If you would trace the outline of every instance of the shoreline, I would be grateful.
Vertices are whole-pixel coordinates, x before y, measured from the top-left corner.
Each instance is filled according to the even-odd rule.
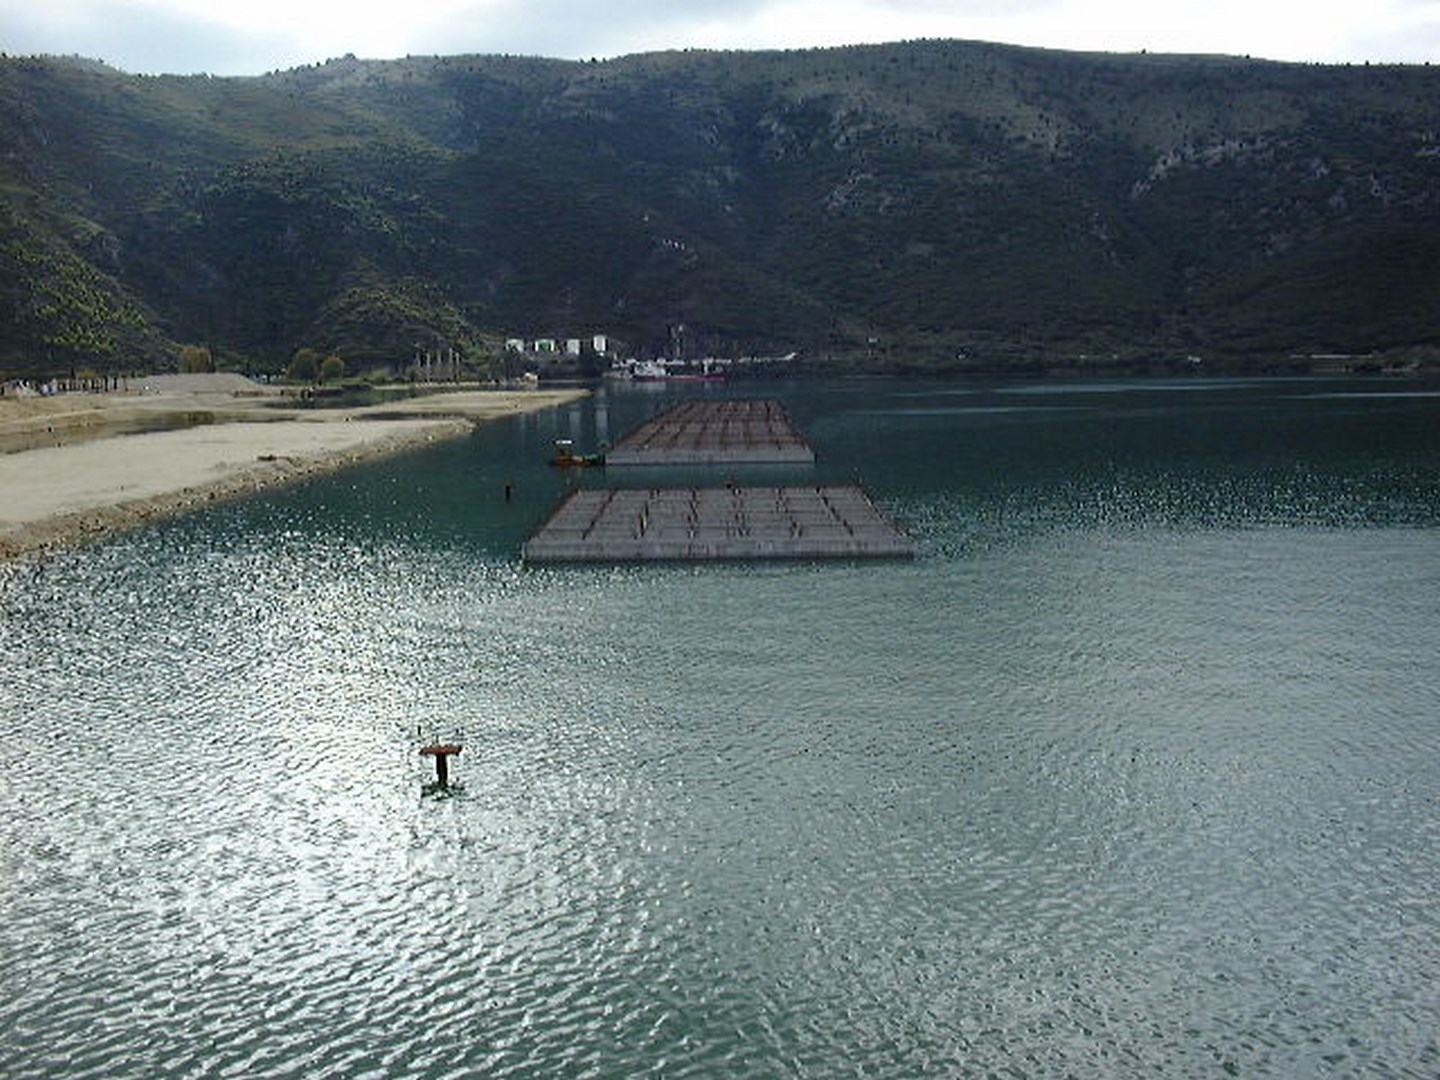
[[[387,404],[330,410],[288,408],[278,392],[221,390],[188,377],[178,387],[147,397],[130,394],[69,394],[46,399],[0,399],[0,435],[37,444],[0,455],[0,564],[86,544],[144,524],[415,449],[441,439],[457,438],[492,420],[537,411],[583,398],[589,391],[496,390],[442,391]],[[138,413],[144,415],[154,429],[131,434]]]

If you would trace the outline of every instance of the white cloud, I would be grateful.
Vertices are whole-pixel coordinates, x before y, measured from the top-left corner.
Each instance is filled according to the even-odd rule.
[[[1208,0],[740,0],[411,0],[407,3],[350,0],[55,0],[23,6],[11,0],[0,14],[0,44],[11,53],[55,52],[97,56],[129,71],[252,73],[353,53],[364,57],[504,52],[575,58],[674,48],[793,48],[918,38],[963,38],[1082,50],[1228,53],[1276,59],[1327,61],[1422,61],[1440,58],[1440,0],[1376,0],[1362,7],[1351,0]]]

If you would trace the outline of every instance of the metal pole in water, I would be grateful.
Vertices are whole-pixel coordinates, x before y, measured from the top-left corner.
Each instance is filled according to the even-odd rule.
[[[437,781],[438,787],[445,788],[449,786],[448,761],[451,756],[459,754],[463,748],[461,744],[433,744],[421,748],[420,753],[426,756],[432,756],[435,760]]]

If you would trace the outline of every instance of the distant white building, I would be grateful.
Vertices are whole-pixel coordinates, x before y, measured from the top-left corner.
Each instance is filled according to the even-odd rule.
[[[538,355],[565,356],[571,358],[579,358],[585,355],[586,348],[593,348],[594,353],[600,356],[610,356],[613,344],[608,334],[595,334],[589,338],[577,337],[560,339],[550,338],[531,339],[509,338],[504,342],[506,351],[532,356]]]

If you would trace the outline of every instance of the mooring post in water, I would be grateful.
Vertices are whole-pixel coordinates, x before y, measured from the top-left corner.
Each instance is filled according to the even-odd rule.
[[[432,744],[421,748],[420,754],[434,757],[435,761],[438,787],[449,787],[448,768],[448,761],[451,756],[459,754],[463,748],[461,744]]]

